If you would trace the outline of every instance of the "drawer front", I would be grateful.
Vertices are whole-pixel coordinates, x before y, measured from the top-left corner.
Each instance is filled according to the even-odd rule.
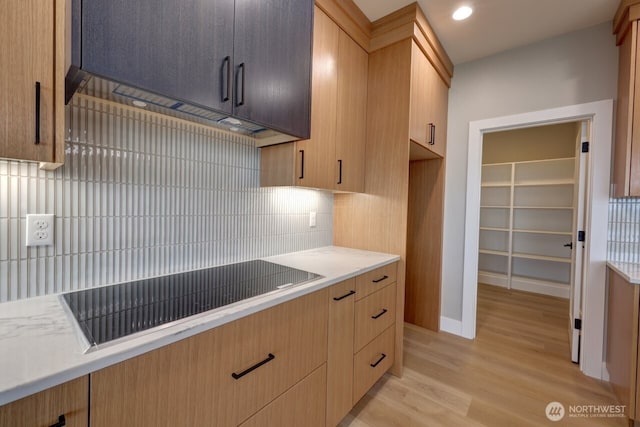
[[[396,284],[392,284],[356,302],[355,307],[355,352],[358,351],[391,325],[395,322],[396,312]]]
[[[356,277],[356,300],[361,299],[370,294],[396,281],[397,267],[397,263],[393,263],[379,268],[363,274]]]
[[[354,360],[354,385],[353,404],[355,405],[387,370],[392,366],[394,359],[394,339],[395,335],[394,326],[392,325],[373,341],[356,354]]]
[[[244,422],[240,427],[287,426],[325,427],[325,407],[326,373],[326,365],[323,365],[312,373]]]
[[[239,424],[327,361],[328,289],[323,290],[298,298],[236,321],[237,352],[233,365],[236,413],[236,422]]]
[[[354,332],[354,322],[355,278],[345,281],[329,287],[329,326],[327,372],[327,426],[336,426],[352,408],[353,382]]]

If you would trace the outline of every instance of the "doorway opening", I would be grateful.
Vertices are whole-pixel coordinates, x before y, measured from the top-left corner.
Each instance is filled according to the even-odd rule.
[[[591,123],[590,130],[589,155],[584,168],[589,173],[586,179],[585,218],[584,259],[581,282],[580,312],[582,316],[580,354],[580,368],[583,373],[596,378],[603,378],[603,349],[607,244],[607,229],[613,114],[613,100],[600,101],[470,122],[467,173],[467,192],[465,222],[465,239],[463,275],[462,316],[459,335],[469,338],[475,338],[476,325],[479,256],[481,182],[482,168],[483,136],[490,132],[570,122],[587,121]]]
[[[564,302],[547,299],[549,306],[568,307],[562,316],[568,329],[568,340],[560,340],[559,345],[568,344],[568,356],[575,363],[579,362],[582,275],[585,193],[587,181],[586,160],[589,154],[588,146],[590,121],[586,120],[484,133],[483,137],[478,264],[478,280],[480,284],[527,292],[519,295],[518,301],[529,299],[535,301],[538,294],[564,299]],[[490,289],[479,287],[479,293],[492,293]],[[502,296],[509,299],[508,293]]]

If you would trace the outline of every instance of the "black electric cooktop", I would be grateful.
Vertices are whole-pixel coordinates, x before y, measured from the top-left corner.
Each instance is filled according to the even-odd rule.
[[[186,317],[217,308],[278,289],[302,283],[322,277],[316,274],[260,260],[251,261],[102,287],[82,290],[64,294],[63,298],[69,307],[90,344],[95,346]]]

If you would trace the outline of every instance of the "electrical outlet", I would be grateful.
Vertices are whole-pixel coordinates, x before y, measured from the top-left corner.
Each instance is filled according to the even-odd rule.
[[[26,246],[45,246],[54,244],[54,214],[26,214]]]
[[[315,211],[311,211],[310,213],[309,220],[309,227],[314,228],[312,227],[316,227],[316,216],[317,216]]]

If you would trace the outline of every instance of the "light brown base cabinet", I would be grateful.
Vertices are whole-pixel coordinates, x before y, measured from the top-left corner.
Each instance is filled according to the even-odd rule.
[[[606,365],[612,386],[621,404],[626,406],[625,414],[632,420],[640,420],[640,358],[638,353],[639,333],[640,285],[631,284],[614,271],[608,268],[607,330],[606,355]]]
[[[62,414],[68,426],[134,426],[138,427],[177,426],[272,426],[277,425],[336,426],[376,381],[389,369],[394,360],[395,282],[397,262],[334,285],[289,301],[97,371],[83,377],[0,407],[0,426],[52,426]]]
[[[88,410],[88,392],[89,376],[82,377],[62,384],[0,407],[0,426],[23,427],[47,427],[59,424],[63,422],[66,427],[85,427],[89,425]]]

